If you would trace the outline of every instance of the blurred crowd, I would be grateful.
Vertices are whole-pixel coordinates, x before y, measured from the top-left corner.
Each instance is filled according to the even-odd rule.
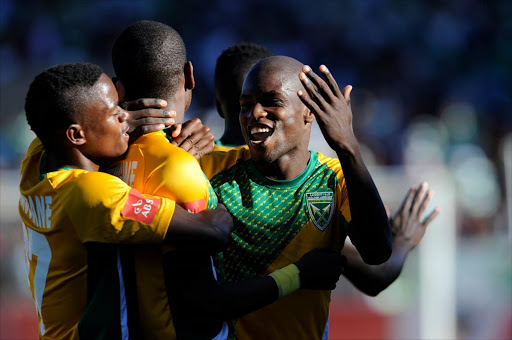
[[[510,197],[506,200],[507,171],[511,171],[512,145],[512,2],[506,0],[396,1],[361,0],[339,1],[322,0],[236,1],[164,1],[70,0],[66,1],[0,0],[0,171],[18,170],[32,136],[26,123],[23,108],[25,96],[32,78],[43,69],[59,63],[85,61],[98,63],[109,75],[113,75],[110,57],[111,44],[123,29],[136,20],[149,19],[165,22],[181,32],[188,48],[188,58],[193,62],[196,79],[193,102],[188,114],[198,116],[220,136],[223,124],[215,109],[213,79],[216,57],[227,47],[239,41],[252,41],[265,45],[277,55],[289,55],[316,68],[321,64],[327,64],[340,86],[353,84],[352,105],[356,135],[362,144],[365,160],[371,166],[444,168],[455,186],[458,237],[462,239],[493,235],[507,237],[511,206]],[[14,250],[22,236],[16,231],[17,221],[3,217],[0,232],[0,249],[2,289],[18,281],[3,279],[17,276],[13,267],[5,264],[7,260],[23,261],[23,254]],[[311,142],[312,147],[329,153],[318,130]],[[510,267],[504,272],[512,283]],[[4,177],[1,184],[3,193],[6,185]]]

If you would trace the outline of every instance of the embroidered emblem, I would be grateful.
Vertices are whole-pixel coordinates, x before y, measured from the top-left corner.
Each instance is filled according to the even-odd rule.
[[[306,193],[306,199],[308,212],[311,219],[317,228],[323,231],[327,226],[331,220],[333,213],[334,208],[333,207],[334,199],[333,201],[334,196],[333,192],[316,192],[312,193]]]

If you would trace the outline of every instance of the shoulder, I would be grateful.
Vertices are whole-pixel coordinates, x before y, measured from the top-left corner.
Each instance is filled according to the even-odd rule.
[[[324,165],[325,163],[326,168],[334,171],[338,173],[338,172],[342,172],[342,168],[341,167],[340,162],[337,158],[333,158],[326,156],[319,152],[317,152],[317,160],[320,164]]]
[[[214,151],[211,153],[202,157],[199,162],[203,171],[204,171],[208,178],[211,178],[218,173],[231,167],[240,161],[245,161],[251,158],[250,152],[247,146],[245,145],[239,147],[231,149],[227,151]]]
[[[88,172],[82,169],[82,172],[74,172],[68,175],[73,176],[75,191],[84,195],[84,197],[90,197],[107,196],[117,192],[123,192],[130,189],[130,187],[120,179],[112,175],[101,172]]]

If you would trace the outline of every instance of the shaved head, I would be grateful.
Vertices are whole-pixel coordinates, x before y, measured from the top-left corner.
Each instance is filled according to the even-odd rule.
[[[263,81],[269,77],[275,82],[278,82],[284,90],[296,93],[299,89],[304,91],[304,89],[298,77],[299,74],[302,70],[303,64],[297,60],[293,58],[285,56],[272,56],[264,59],[257,63],[249,72],[246,78],[246,82],[250,77],[254,77]]]

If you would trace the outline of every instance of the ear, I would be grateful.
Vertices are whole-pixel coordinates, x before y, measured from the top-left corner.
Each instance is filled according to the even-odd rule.
[[[112,80],[116,88],[118,94],[119,102],[121,103],[125,102],[126,94],[126,92],[124,84],[119,78],[115,77],[113,77]]]
[[[67,127],[65,134],[68,140],[73,144],[77,146],[84,145],[86,142],[85,134],[80,124],[72,124]]]
[[[191,62],[192,61],[187,61],[184,68],[185,82],[185,89],[189,90],[193,90],[195,86],[195,81],[193,73],[193,66]]]
[[[305,125],[309,123],[310,124],[312,124],[315,119],[315,117],[313,113],[308,109],[307,108],[304,114],[304,121]]]
[[[220,117],[224,119],[224,114],[223,116],[221,104],[217,98],[216,100],[216,108],[218,113]]]

